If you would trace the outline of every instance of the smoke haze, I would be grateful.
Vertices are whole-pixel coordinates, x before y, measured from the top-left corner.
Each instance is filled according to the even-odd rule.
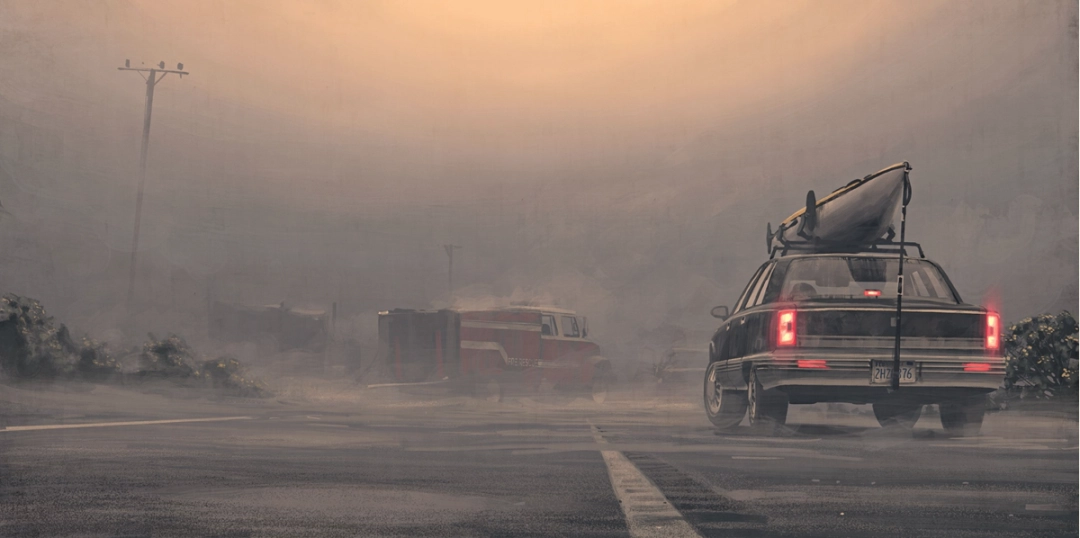
[[[911,162],[914,193],[907,230],[948,273],[966,301],[999,306],[1007,322],[1046,311],[1077,310],[1077,7],[1066,1],[770,2],[362,2],[131,1],[0,3],[0,291],[33,296],[75,330],[135,336],[146,330],[204,333],[208,300],[339,308],[352,325],[374,324],[379,309],[449,305],[444,244],[455,243],[454,278],[461,302],[536,298],[580,310],[600,343],[616,345],[666,325],[708,332],[711,306],[731,303],[765,257],[765,229],[801,206],[810,188],[820,194],[899,161]],[[134,73],[116,71],[128,57],[134,65],[183,62],[191,76],[165,78],[155,95],[134,320],[124,313],[145,86]]]

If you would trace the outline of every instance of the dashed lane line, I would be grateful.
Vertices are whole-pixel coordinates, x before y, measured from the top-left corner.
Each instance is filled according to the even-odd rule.
[[[602,457],[607,467],[611,483],[625,517],[630,535],[635,538],[672,537],[702,538],[668,501],[658,488],[621,452],[612,450],[601,450]],[[602,445],[607,444],[599,428],[589,422],[596,443]]]
[[[232,417],[221,417],[207,418],[133,421],[89,423],[65,424],[38,425],[10,426],[6,428],[0,428],[0,433],[8,432],[29,431],[106,427],[153,425],[187,423],[212,422],[243,420],[248,420],[253,418],[249,416],[234,416]]]

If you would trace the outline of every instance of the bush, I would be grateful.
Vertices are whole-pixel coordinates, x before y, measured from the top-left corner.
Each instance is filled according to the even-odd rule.
[[[40,379],[51,380],[59,377],[107,380],[121,377],[122,364],[110,351],[107,346],[85,336],[80,344],[75,344],[64,324],[57,325],[37,300],[10,294],[0,297],[0,372],[14,380]],[[246,376],[242,364],[234,358],[227,357],[199,362],[195,353],[179,335],[171,334],[163,340],[151,334],[138,355],[138,370],[133,374],[139,377],[162,378],[185,384],[207,384],[237,395],[259,397],[269,395],[269,391],[259,382]]]
[[[144,345],[140,360],[139,376],[167,378],[177,381],[192,381],[211,384],[215,388],[240,396],[257,397],[267,396],[269,392],[261,382],[245,376],[247,370],[237,359],[226,356],[201,362],[197,361],[195,353],[179,335],[171,334],[163,340],[159,340],[153,334],[149,334],[149,341]]]
[[[170,378],[175,379],[189,379],[202,377],[195,362],[193,351],[180,336],[173,334],[162,340],[158,340],[156,336],[152,333],[148,335],[149,340],[143,345],[143,350],[139,357],[139,369],[138,374],[142,376]]]
[[[1022,397],[1046,398],[1077,394],[1078,340],[1078,321],[1066,310],[1057,315],[1045,314],[1032,318],[1025,319],[1011,326],[1003,337],[1003,347],[1006,359],[1005,389],[1019,388]]]
[[[212,382],[215,388],[224,389],[240,396],[262,397],[268,395],[269,391],[259,381],[245,376],[245,369],[241,363],[234,358],[226,356],[217,359],[205,361],[202,365],[202,371]]]
[[[11,294],[0,297],[0,368],[6,374],[17,379],[40,378],[52,378],[72,371],[78,349],[65,326],[56,326],[52,317],[48,316],[43,306],[36,300]]]

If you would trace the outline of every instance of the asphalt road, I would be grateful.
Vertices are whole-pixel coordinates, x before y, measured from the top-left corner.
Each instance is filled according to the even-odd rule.
[[[980,438],[948,439],[934,416],[923,416],[913,433],[882,430],[868,415],[793,408],[790,428],[773,436],[758,436],[745,427],[729,434],[715,434],[697,405],[624,397],[599,405],[584,401],[487,403],[460,398],[370,395],[351,398],[251,402],[190,399],[103,388],[84,394],[51,394],[23,389],[0,398],[7,407],[7,430],[0,430],[0,536],[679,536],[1077,536],[1077,423],[1075,418],[1004,412],[988,417]],[[192,418],[225,420],[181,422]]]

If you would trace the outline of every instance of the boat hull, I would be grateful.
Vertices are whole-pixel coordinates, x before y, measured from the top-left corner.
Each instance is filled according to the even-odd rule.
[[[904,184],[910,168],[905,162],[888,168],[842,188],[816,202],[808,200],[811,210],[803,209],[784,221],[770,239],[770,250],[793,243],[809,243],[824,246],[854,246],[872,244],[887,234],[897,215],[904,190]]]

